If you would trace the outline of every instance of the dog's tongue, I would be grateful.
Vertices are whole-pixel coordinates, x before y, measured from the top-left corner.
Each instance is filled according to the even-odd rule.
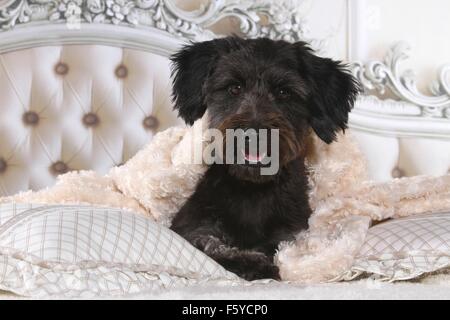
[[[244,156],[245,160],[246,160],[250,162],[261,162],[262,158],[263,160],[265,156],[265,153],[259,154],[260,153],[254,154],[252,154],[248,152],[245,152]]]

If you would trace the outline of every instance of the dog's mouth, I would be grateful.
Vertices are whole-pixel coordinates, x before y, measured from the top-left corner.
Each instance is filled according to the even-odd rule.
[[[261,145],[261,139],[265,139],[268,137],[260,136],[258,132],[256,134],[250,135],[246,137],[244,145],[240,151],[244,161],[244,165],[253,166],[259,166],[267,164],[268,156],[269,156],[268,151],[268,147],[267,143]]]
[[[262,162],[267,156],[267,152],[263,151],[264,152],[258,152],[257,150],[256,154],[252,154],[249,150],[241,150],[245,161],[249,163],[250,164],[255,164],[262,163]]]

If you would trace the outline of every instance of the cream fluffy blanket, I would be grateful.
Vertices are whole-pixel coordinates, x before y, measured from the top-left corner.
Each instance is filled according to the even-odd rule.
[[[350,134],[340,135],[337,142],[327,145],[312,133],[308,149],[307,164],[310,171],[310,203],[314,212],[309,221],[309,230],[300,233],[295,241],[281,244],[275,258],[283,280],[306,283],[330,281],[341,277],[350,268],[372,222],[409,215],[450,209],[450,175],[439,177],[420,176],[393,180],[386,183],[376,183],[368,180],[365,159]],[[203,131],[206,116],[189,128],[173,127],[157,134],[150,143],[123,166],[113,168],[105,177],[90,171],[73,172],[60,176],[55,186],[36,192],[30,191],[0,199],[0,203],[10,201],[44,203],[85,203],[103,206],[125,208],[151,217],[165,225],[169,225],[173,216],[193,192],[197,183],[207,168],[204,164],[192,164],[192,150],[203,143],[203,139],[193,138]]]

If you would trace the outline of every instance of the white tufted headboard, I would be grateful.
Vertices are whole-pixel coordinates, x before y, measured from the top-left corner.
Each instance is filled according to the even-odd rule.
[[[154,132],[175,124],[176,118],[171,109],[169,69],[167,58],[147,52],[108,46],[90,45],[69,45],[65,46],[45,46],[11,52],[0,55],[0,147],[1,193],[6,194],[29,188],[36,190],[52,184],[56,176],[69,170],[91,169],[104,173],[113,166],[118,165],[136,153],[152,136]]]
[[[234,17],[240,24],[240,32],[247,37],[267,36],[294,41],[300,39],[299,25],[291,23],[296,10],[291,10],[294,4],[285,5],[281,2],[228,1],[216,0],[196,11],[188,12],[180,9],[170,0],[0,0],[0,197],[29,189],[36,190],[53,184],[57,176],[70,170],[94,170],[103,173],[113,166],[121,164],[131,157],[159,131],[176,124],[181,124],[172,110],[170,95],[171,80],[168,56],[189,40],[205,40],[218,36],[207,28],[226,17]],[[257,13],[267,17],[264,27]]]
[[[240,32],[247,37],[265,36],[292,41],[305,40],[293,1],[211,1],[209,5],[193,12],[181,11],[172,1],[154,0],[0,0],[0,115],[0,196],[28,189],[36,190],[53,184],[58,174],[73,170],[92,169],[103,173],[113,166],[121,164],[135,154],[158,131],[180,122],[172,110],[170,96],[170,72],[168,56],[187,40],[203,40],[218,36],[207,29],[223,18],[232,16],[239,22]],[[415,94],[409,87],[405,89],[407,94],[396,96],[410,102],[381,101],[373,96],[361,97],[351,117],[350,126],[368,156],[372,176],[378,180],[390,179],[394,175],[410,175],[423,173],[442,174],[450,168],[450,99],[448,87],[443,79],[437,97],[414,100]],[[354,72],[368,90],[374,85],[390,88],[396,93],[402,88],[402,80],[392,71],[393,66],[374,62],[370,65],[354,64]],[[265,15],[267,20],[263,25],[256,13]]]
[[[431,175],[442,175],[450,172],[450,65],[443,66],[439,75],[439,80],[431,84],[431,95],[422,94],[417,88],[412,70],[401,71],[401,63],[409,57],[410,48],[406,43],[400,42],[393,46],[386,55],[384,62],[378,61],[371,61],[364,64],[360,62],[354,62],[351,66],[355,77],[359,80],[366,92],[358,100],[355,107],[350,116],[349,125],[357,139],[368,160],[370,175],[374,180],[385,181],[394,177],[411,176],[424,174]],[[390,95],[392,99],[380,99],[370,94],[375,92],[385,95]]]

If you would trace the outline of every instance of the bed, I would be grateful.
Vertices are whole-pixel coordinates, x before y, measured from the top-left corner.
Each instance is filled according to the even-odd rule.
[[[73,170],[93,170],[102,173],[125,162],[150,141],[156,132],[181,123],[172,110],[170,96],[170,70],[168,56],[185,43],[223,36],[211,30],[218,21],[232,17],[234,25],[243,36],[252,37],[264,36],[291,41],[304,40],[301,26],[293,2],[213,1],[195,11],[184,11],[171,1],[153,0],[126,1],[112,0],[5,0],[0,3],[0,147],[0,197],[26,190],[38,190],[54,184],[57,176]],[[351,69],[365,89],[350,116],[350,129],[369,160],[370,177],[379,182],[398,177],[424,174],[441,175],[450,171],[450,67],[444,67],[431,95],[419,93],[409,72],[401,71],[401,62],[408,57],[408,46],[401,43],[392,47],[384,61],[350,62]],[[337,284],[307,288],[285,288],[281,285],[273,285],[272,292],[288,291],[291,297],[303,297],[309,294],[318,297],[329,297],[352,284]],[[244,297],[272,297],[263,289],[252,292],[243,288],[234,290]],[[366,297],[377,297],[378,291],[371,291],[371,282],[354,284],[358,291],[365,291]],[[402,297],[411,296],[409,283],[388,289]],[[224,298],[231,293],[208,295],[205,291],[196,293],[199,298]],[[186,291],[161,294],[163,298],[186,297]],[[389,99],[377,97],[386,92],[390,95]]]

